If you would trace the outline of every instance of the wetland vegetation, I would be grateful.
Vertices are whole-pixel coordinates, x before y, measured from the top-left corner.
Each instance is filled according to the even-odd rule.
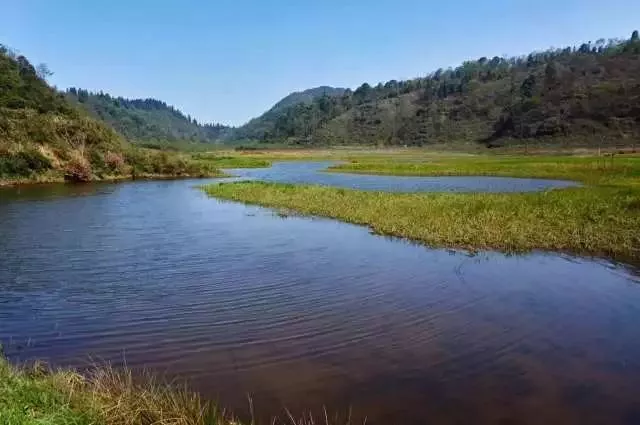
[[[558,156],[434,156],[429,160],[394,160],[393,155],[354,159],[349,163],[332,167],[331,171],[418,176],[498,176],[566,179],[580,181],[585,186],[537,193],[398,193],[372,192],[308,185],[302,186],[278,183],[240,182],[208,185],[205,189],[209,195],[225,199],[290,210],[300,213],[334,218],[371,227],[377,233],[408,238],[435,247],[460,248],[471,250],[494,249],[509,252],[519,252],[539,249],[571,252],[625,259],[637,259],[640,255],[640,157]]]
[[[108,365],[92,367],[82,373],[69,369],[51,370],[46,364],[39,362],[30,365],[14,366],[0,355],[0,424],[5,425],[240,425],[240,422],[212,403],[201,399],[199,395],[178,384],[160,380],[149,374],[143,373],[137,376],[127,369],[115,369]],[[306,419],[286,421],[290,425],[313,423]]]

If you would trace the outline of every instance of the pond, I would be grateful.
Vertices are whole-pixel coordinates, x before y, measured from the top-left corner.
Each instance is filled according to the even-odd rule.
[[[371,191],[410,192],[528,192],[579,186],[576,182],[560,180],[521,178],[476,176],[417,177],[413,176],[391,176],[325,172],[327,168],[338,163],[334,161],[291,161],[287,162],[275,162],[271,168],[242,169],[232,169],[226,171],[242,179],[256,179],[265,181],[298,184],[314,184]]]
[[[97,358],[187,379],[195,389],[242,414],[247,412],[247,393],[252,396],[258,415],[263,421],[287,408],[294,412],[327,410],[345,415],[351,407],[354,421],[367,417],[367,423],[442,424],[565,424],[640,423],[640,337],[640,281],[637,269],[607,262],[550,254],[507,256],[496,253],[466,254],[425,248],[399,240],[370,235],[367,229],[330,220],[296,217],[282,218],[267,209],[213,200],[192,187],[204,181],[182,180],[70,186],[57,185],[0,190],[0,337],[11,360],[42,358],[56,365],[84,366]]]

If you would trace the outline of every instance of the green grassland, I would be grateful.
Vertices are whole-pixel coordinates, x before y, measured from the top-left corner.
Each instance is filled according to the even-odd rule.
[[[224,199],[290,210],[303,214],[322,216],[371,227],[375,233],[408,238],[433,247],[460,248],[473,251],[487,249],[514,252],[536,250],[561,251],[635,261],[640,258],[640,158],[636,156],[515,156],[435,155],[427,154],[410,157],[379,154],[352,156],[352,162],[333,167],[331,171],[422,176],[487,175],[568,179],[581,182],[585,186],[534,193],[399,193],[371,192],[307,185],[297,186],[286,184],[254,182],[225,183],[206,186],[205,190],[209,195]]]

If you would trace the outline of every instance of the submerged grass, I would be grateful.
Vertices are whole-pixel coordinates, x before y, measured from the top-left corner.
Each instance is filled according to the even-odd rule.
[[[287,184],[252,182],[228,183],[204,187],[211,196],[270,207],[291,209],[299,213],[334,218],[353,223],[370,226],[376,233],[404,237],[435,247],[460,248],[471,250],[493,249],[508,252],[522,252],[536,249],[594,255],[634,261],[640,258],[640,158],[602,158],[554,157],[437,157],[427,162],[396,161],[390,156],[364,162],[355,162],[332,168],[341,171],[403,175],[495,175],[525,177],[564,178],[584,182],[584,187],[529,193],[400,193],[372,192],[306,185],[296,186]]]
[[[147,374],[136,378],[129,370],[117,370],[108,365],[97,366],[82,374],[69,370],[51,370],[43,363],[36,363],[32,366],[13,366],[0,355],[0,425],[241,425],[237,419],[183,386],[162,382]],[[311,416],[295,419],[287,410],[283,414],[284,422],[273,418],[269,424],[308,425],[338,423],[330,421],[326,413],[320,421]],[[255,424],[255,420],[251,418],[249,424]],[[349,420],[340,422],[347,424]]]

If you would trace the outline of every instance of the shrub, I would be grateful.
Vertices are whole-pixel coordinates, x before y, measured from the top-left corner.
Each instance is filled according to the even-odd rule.
[[[125,161],[123,155],[119,153],[108,151],[104,157],[104,161],[108,169],[113,172],[118,173],[122,173],[125,168]]]
[[[7,152],[3,153],[0,153],[0,175],[7,176],[20,176],[25,177],[30,175],[33,173],[41,172],[52,168],[51,160],[36,149],[30,149],[12,153]]]
[[[72,157],[67,163],[64,170],[65,172],[65,180],[77,182],[86,182],[91,180],[92,172],[92,168],[90,162],[82,155],[78,153],[74,153]]]

